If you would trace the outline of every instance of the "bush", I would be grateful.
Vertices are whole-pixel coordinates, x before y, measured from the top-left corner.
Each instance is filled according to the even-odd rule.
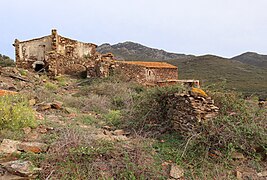
[[[0,66],[5,67],[9,67],[10,66],[14,67],[15,66],[15,62],[7,56],[0,54]]]
[[[121,122],[121,117],[122,119],[121,112],[118,110],[111,110],[106,114],[104,116],[105,119],[109,125],[118,126]]]
[[[28,101],[27,99],[22,96],[18,95],[11,95],[7,96],[1,96],[0,99],[0,118],[1,116],[0,123],[0,128],[2,129],[6,129],[17,130],[21,128],[26,127],[28,126],[33,127],[36,125],[35,116],[33,109],[29,106]]]
[[[158,87],[150,88],[146,90],[141,91],[139,94],[135,94],[133,97],[133,104],[131,110],[130,108],[131,111],[126,112],[124,117],[125,119],[125,126],[132,129],[132,128],[136,130],[144,130],[149,131],[155,129],[154,125],[157,124],[157,126],[161,128],[160,126],[166,123],[166,119],[164,117],[164,113],[166,109],[164,109],[163,103],[163,97],[165,97],[169,94],[178,93],[184,92],[186,90],[184,88],[178,85],[172,85],[174,86]]]
[[[57,85],[50,82],[46,82],[48,83],[44,83],[46,84],[44,85],[47,90],[55,90],[59,87]]]

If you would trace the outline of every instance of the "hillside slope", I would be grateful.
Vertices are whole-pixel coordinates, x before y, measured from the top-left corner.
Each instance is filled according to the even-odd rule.
[[[240,61],[230,60],[225,58],[209,55],[204,56],[196,57],[194,59],[186,60],[169,60],[168,62],[174,65],[178,66],[179,72],[179,79],[197,79],[201,80],[204,85],[207,85],[212,83],[216,83],[224,81],[226,82],[226,88],[240,91],[246,94],[250,94],[267,95],[266,88],[267,90],[267,72],[265,69],[239,62]]]
[[[98,47],[98,51],[102,53],[112,52],[119,59],[130,60],[153,61],[165,61],[179,67],[179,79],[197,79],[201,80],[202,84],[206,85],[225,81],[225,88],[236,90],[248,94],[255,94],[267,96],[267,72],[265,68],[267,64],[266,56],[253,53],[246,53],[231,59],[224,58],[212,55],[198,56],[200,57],[181,54],[171,53],[161,50],[151,48],[132,42],[126,42],[113,45],[108,44],[104,44]]]
[[[154,60],[152,61],[158,60],[179,59],[187,59],[195,56],[189,55],[181,54],[166,52],[166,51],[148,47],[145,46],[140,44],[128,41],[127,42],[115,44],[116,45],[104,44],[100,45],[97,49],[98,52],[102,53],[106,53],[111,52],[115,55],[117,59],[136,60],[147,60],[145,61]]]
[[[5,55],[0,54],[0,66],[4,67],[9,66],[14,66],[15,64],[13,60],[9,57]]]
[[[267,68],[267,55],[263,55],[252,52],[247,52],[238,56],[233,57],[232,60],[240,61],[240,62],[252,65],[263,68]]]

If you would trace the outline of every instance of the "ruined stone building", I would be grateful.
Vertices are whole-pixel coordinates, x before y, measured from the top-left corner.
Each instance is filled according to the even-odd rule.
[[[65,74],[69,74],[86,73],[87,68],[95,66],[95,62],[99,59],[101,59],[100,54],[96,52],[97,45],[90,43],[85,43],[74,40],[58,35],[57,31],[53,29],[50,35],[39,38],[34,39],[25,41],[20,41],[16,39],[14,44],[15,48],[16,62],[17,67],[26,69],[34,71],[38,71],[45,70],[51,75]]]
[[[130,80],[132,80],[142,84],[155,84],[158,82],[170,80],[178,80],[178,68],[170,64],[162,62],[151,62],[129,61],[115,61],[112,53],[102,54],[96,52],[97,45],[90,43],[85,43],[70,39],[59,35],[55,29],[53,29],[50,35],[26,41],[20,41],[16,39],[14,44],[15,48],[16,62],[17,67],[26,69],[37,72],[44,71],[48,73],[49,75],[54,76],[62,74],[77,75],[82,75],[85,77],[106,77],[115,72],[116,71],[122,73]]]
[[[144,84],[157,84],[157,82],[171,80],[178,80],[178,69],[176,66],[163,62],[153,62],[133,61],[116,61],[114,67],[115,65],[115,70],[116,69],[122,73],[129,79],[136,81],[139,83]]]

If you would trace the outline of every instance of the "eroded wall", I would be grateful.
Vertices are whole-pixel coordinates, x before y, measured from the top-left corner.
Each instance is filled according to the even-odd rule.
[[[45,53],[50,51],[53,49],[52,48],[51,44],[52,40],[50,36],[46,36],[41,38],[35,39],[28,41],[19,42],[18,40],[15,40],[15,45],[14,43],[16,54],[16,63],[17,67],[28,69],[32,69],[32,64],[36,61],[44,61],[45,57]]]
[[[58,39],[57,52],[68,57],[81,58],[90,58],[94,56],[96,52],[96,45],[89,43],[84,43],[74,40],[60,36],[58,36]]]
[[[128,81],[135,81],[141,84],[145,84],[147,82],[146,77],[146,69],[144,67],[137,65],[124,63],[122,62],[116,62],[114,65],[114,71],[119,73],[123,74]]]
[[[101,59],[101,55],[96,52],[96,45],[91,43],[84,43],[64,37],[58,35],[56,30],[52,29],[51,35],[40,38],[27,41],[20,42],[19,40],[15,40],[14,46],[15,46],[16,59],[16,63],[17,67],[23,68],[34,71],[39,71],[35,68],[35,64],[42,64],[43,68],[52,75],[64,74],[68,74],[72,75],[86,72],[86,68],[95,66],[97,59]]]
[[[161,81],[173,79],[177,80],[178,78],[178,67],[177,69],[173,68],[146,68],[146,70],[145,74],[147,82],[154,83]]]

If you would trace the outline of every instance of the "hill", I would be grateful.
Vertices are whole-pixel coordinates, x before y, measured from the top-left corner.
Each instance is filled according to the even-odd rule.
[[[240,91],[246,94],[251,94],[266,95],[267,83],[267,71],[263,68],[261,68],[240,62],[235,60],[231,60],[224,58],[216,56],[210,55],[206,55],[204,56],[196,57],[192,59],[186,60],[168,60],[168,62],[174,65],[178,66],[179,72],[179,79],[198,79],[202,81],[202,84],[207,85],[214,83],[217,83],[225,81],[225,88]]]
[[[13,60],[9,57],[5,55],[0,54],[0,66],[4,67],[9,66],[14,66],[15,64],[14,65],[14,60]]]
[[[102,53],[112,52],[118,59],[131,60],[154,61],[165,61],[179,67],[179,79],[199,79],[205,85],[209,85],[215,83],[225,82],[225,88],[239,91],[249,95],[254,94],[267,96],[267,72],[265,68],[267,65],[267,60],[266,56],[253,53],[246,53],[236,57],[229,59],[213,55],[197,56],[180,54],[176,53],[171,53],[161,50],[150,48],[137,43],[129,42],[124,42],[113,45],[107,44],[100,45],[97,50]]]
[[[116,59],[135,60],[147,60],[145,61],[154,60],[152,61],[158,60],[179,59],[187,59],[195,56],[189,55],[181,54],[166,52],[166,51],[148,47],[145,46],[140,44],[128,41],[126,42],[120,43],[112,45],[106,43],[101,45],[97,48],[97,51],[101,53],[106,53],[111,52],[118,58]]]
[[[267,55],[262,55],[257,53],[251,52],[248,52],[244,53],[240,55],[233,57],[232,60],[240,61],[240,62],[256,66],[258,67],[267,68]]]

